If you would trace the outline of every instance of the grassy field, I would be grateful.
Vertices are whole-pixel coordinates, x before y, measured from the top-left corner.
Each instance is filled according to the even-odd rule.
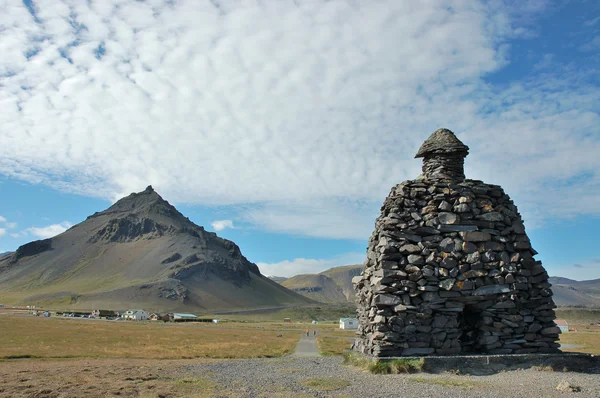
[[[0,329],[2,337],[0,341],[0,358],[32,357],[37,358],[140,358],[150,359],[277,357],[293,352],[300,335],[300,330],[279,331],[237,327],[233,324],[182,324],[143,322],[112,322],[96,320],[84,320],[19,316],[0,316]]]
[[[562,348],[562,351],[569,352],[580,352],[594,354],[600,354],[600,330],[596,331],[581,331],[564,333],[560,335],[560,344],[570,344],[577,345],[576,347],[568,348]]]
[[[350,349],[352,342],[348,338],[344,337],[317,336],[317,345],[319,350],[321,354],[325,356],[329,356],[342,355],[344,350]]]

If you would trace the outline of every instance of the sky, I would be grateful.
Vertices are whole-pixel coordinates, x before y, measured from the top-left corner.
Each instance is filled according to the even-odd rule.
[[[533,245],[550,274],[579,280],[600,278],[600,254],[598,248],[600,209],[600,4],[596,1],[490,1],[308,0],[304,1],[170,0],[35,1],[0,0],[0,252],[13,250],[29,241],[54,236],[126,195],[150,185],[192,221],[237,243],[248,260],[257,263],[264,274],[282,276],[318,272],[334,266],[362,263],[381,203],[394,185],[420,174],[421,160],[413,158],[421,143],[440,126],[451,129],[471,149],[465,165],[466,177],[502,185],[519,208]]]

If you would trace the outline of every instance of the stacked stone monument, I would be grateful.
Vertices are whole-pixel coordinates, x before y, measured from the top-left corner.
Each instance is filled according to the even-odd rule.
[[[469,149],[449,129],[439,129],[423,143],[416,156],[423,158],[422,175],[416,179],[396,185],[384,202],[368,245],[366,266],[362,274],[354,278],[359,326],[353,349],[370,356],[379,357],[425,355],[550,353],[559,351],[557,342],[560,331],[554,323],[554,304],[547,274],[540,261],[535,260],[536,251],[532,248],[516,206],[500,186],[465,179],[463,164]]]

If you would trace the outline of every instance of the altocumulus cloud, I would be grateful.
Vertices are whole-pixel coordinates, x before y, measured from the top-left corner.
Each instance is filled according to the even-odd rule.
[[[266,275],[275,276],[291,277],[300,274],[312,274],[320,272],[333,267],[351,264],[362,264],[364,257],[364,253],[347,253],[328,259],[317,259],[297,258],[293,260],[286,260],[275,263],[265,263],[259,262],[257,264],[262,274]]]
[[[25,230],[27,232],[33,235],[43,239],[50,238],[60,234],[64,232],[73,225],[66,221],[58,224],[54,224],[43,227],[32,227]]]
[[[227,228],[234,229],[233,221],[231,220],[218,220],[211,222],[211,225],[215,231],[219,231],[223,230]]]
[[[441,125],[452,129],[471,147],[473,155],[467,159],[468,175],[503,185],[519,205],[526,219],[541,222],[556,215],[599,214],[600,168],[598,129],[600,90],[585,83],[595,70],[574,70],[547,58],[546,72],[498,87],[485,81],[485,77],[510,63],[507,41],[533,34],[526,22],[543,10],[543,2],[509,6],[501,2],[453,1],[438,2],[364,1],[272,1],[260,2],[216,1],[58,1],[36,2],[29,8],[17,1],[0,4],[0,105],[0,174],[63,190],[114,199],[151,184],[173,202],[231,205],[252,209],[243,216],[265,229],[340,238],[367,238],[373,222],[366,222],[393,184],[419,174],[419,163],[411,158],[424,138]],[[314,223],[304,221],[317,212]],[[567,183],[577,177],[577,186]]]

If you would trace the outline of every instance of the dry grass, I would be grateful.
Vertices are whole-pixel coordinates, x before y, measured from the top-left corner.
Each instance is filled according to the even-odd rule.
[[[0,316],[0,325],[2,340],[0,347],[0,358],[63,358],[67,357],[106,358],[146,358],[165,359],[188,358],[233,358],[278,357],[292,352],[299,338],[299,333],[295,331],[276,332],[267,330],[241,329],[211,324],[171,324],[148,322],[116,322],[51,318],[37,318],[21,316]],[[277,334],[284,335],[278,338]]]
[[[329,391],[338,390],[346,387],[351,384],[347,380],[335,378],[310,378],[303,381],[303,385],[312,389],[320,391]]]
[[[564,333],[560,335],[560,344],[573,344],[581,346],[579,347],[561,349],[566,352],[580,352],[594,354],[600,354],[600,329],[599,331],[571,332]]]
[[[464,389],[470,389],[476,387],[480,385],[480,383],[471,380],[458,378],[441,377],[412,377],[408,380],[412,382],[429,384],[438,385],[449,387],[458,387]]]
[[[50,360],[24,360],[0,362],[0,398],[27,397],[88,397],[92,398],[109,397],[181,397],[196,396],[203,397],[214,396],[216,392],[222,396],[232,396],[226,391],[222,391],[207,379],[191,379],[185,369],[204,360],[155,360],[133,359],[82,359]]]
[[[317,336],[317,345],[321,355],[326,356],[331,356],[342,355],[345,350],[349,349],[351,345],[351,341],[344,337],[339,337]]]

